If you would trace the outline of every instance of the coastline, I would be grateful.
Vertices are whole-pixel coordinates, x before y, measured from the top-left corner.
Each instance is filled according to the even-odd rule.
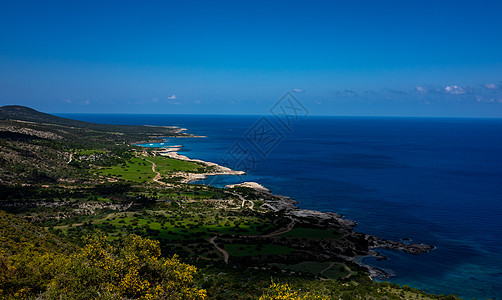
[[[246,182],[230,186],[240,186],[254,189],[259,192],[268,195],[269,200],[266,200],[262,207],[267,207],[276,212],[282,212],[284,217],[287,217],[298,224],[307,223],[312,219],[322,222],[331,229],[342,230],[356,238],[361,238],[368,242],[366,253],[353,256],[337,255],[347,262],[352,262],[367,270],[368,274],[370,278],[387,278],[395,275],[393,272],[369,265],[364,263],[364,258],[369,256],[378,260],[386,260],[387,258],[378,252],[377,249],[384,249],[398,251],[416,255],[423,254],[435,249],[434,246],[423,244],[415,244],[399,242],[384,239],[374,236],[357,232],[353,229],[357,226],[357,221],[347,219],[342,215],[332,212],[324,212],[315,210],[301,209],[296,205],[297,201],[289,197],[285,196],[272,194],[270,190],[255,182]]]
[[[224,175],[243,175],[247,174],[243,171],[236,171],[218,164],[197,159],[192,159],[184,155],[179,154],[178,152],[181,148],[181,146],[177,147],[161,148],[162,150],[158,151],[154,151],[161,156],[179,160],[184,161],[192,162],[201,164],[208,167],[212,169],[212,172],[196,173],[179,172],[172,175],[179,176],[185,178],[180,181],[183,183],[189,183],[205,179],[209,176]]]
[[[380,260],[388,259],[377,251],[379,249],[394,250],[416,255],[423,254],[435,249],[435,247],[430,245],[388,240],[355,231],[354,229],[357,225],[356,221],[347,219],[338,213],[305,209],[301,209],[296,205],[297,201],[290,197],[273,194],[271,190],[256,182],[243,182],[238,184],[227,185],[224,189],[248,188],[256,192],[263,201],[261,207],[290,220],[292,225],[290,229],[297,225],[309,225],[322,223],[326,228],[342,232],[345,238],[353,240],[354,244],[342,245],[334,243],[330,245],[323,245],[324,249],[321,250],[325,258],[335,258],[344,262],[357,264],[366,271],[369,277],[382,279],[392,277],[394,272],[365,264],[364,259],[370,257]],[[181,145],[160,148],[153,152],[157,155],[179,160],[194,162],[213,168],[212,172],[196,173],[179,172],[174,175],[182,178],[181,183],[190,183],[207,178],[208,176],[227,175],[245,175],[245,171],[237,171],[214,163],[188,157],[177,152],[181,150]],[[271,234],[270,237],[278,234]]]
[[[69,179],[59,178],[55,184],[29,183],[17,172],[3,174],[5,184],[19,183],[19,188],[46,190],[68,188],[72,191],[85,185],[121,183],[120,174],[129,176],[123,179],[141,190],[150,188],[164,192],[157,200],[185,201],[211,199],[207,204],[213,209],[223,209],[222,213],[249,215],[251,202],[247,201],[241,209],[241,202],[227,191],[216,187],[245,180],[260,182],[277,194],[294,196],[300,208],[338,212],[357,222],[357,231],[398,241],[418,243],[422,242],[437,246],[437,251],[421,256],[376,249],[389,260],[363,259],[364,263],[395,271],[396,276],[386,280],[395,284],[418,287],[437,294],[453,292],[447,286],[456,287],[455,293],[467,298],[499,295],[501,260],[497,252],[501,240],[493,238],[500,221],[496,216],[500,185],[492,185],[500,180],[500,169],[495,166],[499,159],[491,150],[501,148],[493,137],[501,132],[483,130],[487,124],[469,120],[455,121],[459,128],[472,129],[464,141],[440,134],[449,126],[440,120],[421,120],[422,126],[419,131],[414,120],[340,119],[310,119],[289,138],[284,140],[266,163],[256,164],[249,175],[239,177],[229,176],[211,177],[194,185],[178,184],[179,178],[166,181],[166,187],[151,182],[155,174],[150,175],[150,163],[145,160],[144,177],[131,164],[121,170],[119,161],[107,163],[108,159],[128,159],[138,147],[129,147],[131,143],[142,140],[153,140],[157,148],[164,136],[168,145],[183,144],[185,148],[179,153],[228,166],[235,166],[226,157],[230,145],[243,137],[243,131],[252,119],[218,116],[196,117],[186,120],[184,116],[135,119],[125,114],[112,119],[102,115],[81,115],[83,121],[137,125],[133,127],[112,125],[103,135],[106,139],[93,135],[84,136],[78,126],[50,125],[42,119],[40,125],[7,120],[3,124],[17,130],[24,128],[57,133],[70,141],[83,142],[78,148],[70,144],[70,152],[57,148],[57,160],[40,159],[38,153],[45,155],[53,151],[36,151],[40,148],[26,147],[30,152],[20,154],[28,170],[35,166],[57,176],[60,171],[95,165],[99,176],[71,173]],[[154,134],[169,130],[139,126],[146,119],[155,124],[182,124],[195,133],[209,135],[207,139],[176,139],[172,134]],[[150,160],[157,162],[158,169],[167,178],[174,168],[164,167],[162,163],[175,165],[174,170],[186,170],[176,167],[185,163],[157,157]],[[373,136],[359,135],[382,127],[390,126],[399,130]],[[45,220],[56,216],[66,208],[55,208],[56,212],[40,211],[35,214]],[[441,145],[429,140],[431,131],[449,142]],[[464,164],[458,157],[465,157],[471,153],[480,153]],[[80,214],[80,210],[70,207],[71,215],[65,214],[65,218]],[[229,244],[233,241],[217,238],[218,244]],[[285,224],[269,223],[276,230]],[[372,142],[387,147],[372,147],[367,138]],[[257,199],[254,208],[259,210],[262,202]],[[108,168],[111,163],[114,173],[99,169]],[[32,140],[22,140],[21,144],[32,145]],[[231,126],[222,128],[220,119]],[[407,134],[416,128],[416,137]],[[252,194],[241,194],[254,201]],[[151,157],[153,148],[144,151]],[[121,153],[108,150],[119,147]],[[476,149],[462,146],[476,144]],[[459,151],[451,154],[452,145]],[[89,141],[98,143],[89,147]],[[326,156],[332,150],[336,155]],[[197,184],[210,183],[212,187]],[[472,143],[480,138],[480,144]],[[445,166],[454,167],[454,172]],[[38,202],[43,199],[35,195]]]

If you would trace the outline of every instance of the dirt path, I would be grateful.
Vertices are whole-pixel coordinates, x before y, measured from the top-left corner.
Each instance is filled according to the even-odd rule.
[[[243,196],[237,193],[231,193],[236,196],[242,201],[241,204],[241,209],[243,209],[245,205],[246,202],[250,202],[251,204],[249,208],[252,210],[254,210],[254,202],[250,200],[245,199]]]
[[[291,221],[286,228],[278,230],[272,233],[266,235],[262,235],[262,237],[270,237],[280,235],[288,232],[291,231],[296,223],[296,220],[288,216],[288,217]]]
[[[350,277],[354,274],[354,270],[353,272],[345,263],[342,263],[342,265],[349,274],[345,275],[347,276],[342,277],[342,279],[346,279]],[[326,271],[330,269],[336,265],[339,265],[333,262],[329,262],[331,263],[326,268],[319,272],[319,274],[323,274]]]
[[[321,274],[328,270],[332,268],[335,264],[334,262],[330,262],[328,266],[324,269],[319,272],[319,274]]]
[[[161,177],[160,173],[156,171],[156,164],[152,161],[148,159],[145,158],[143,159],[151,163],[152,165],[152,171],[157,174],[156,175],[153,179],[153,181],[154,181],[158,182]]]
[[[245,207],[245,203],[248,202],[250,203],[249,209],[254,210],[254,202],[250,200],[243,199],[241,205],[241,209],[243,209]]]
[[[162,185],[168,185],[170,184],[160,181],[161,177],[160,173],[157,171],[156,170],[156,164],[152,161],[146,158],[142,158],[145,160],[151,163],[152,165],[152,171],[157,174],[156,175],[152,180]]]
[[[345,279],[346,279],[352,276],[355,272],[345,264],[342,265],[346,268],[345,269],[350,273],[344,277],[342,278]]]
[[[223,254],[224,261],[227,265],[228,263],[229,255],[227,251],[219,247],[215,242],[215,240],[217,237],[216,236],[209,239],[207,240],[212,244],[213,244],[216,249],[221,253]]]

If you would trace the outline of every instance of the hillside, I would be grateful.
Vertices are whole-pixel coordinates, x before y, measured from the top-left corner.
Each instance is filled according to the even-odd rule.
[[[169,136],[178,135],[178,131],[174,128],[170,127],[138,126],[132,125],[112,125],[91,123],[60,117],[45,113],[24,106],[12,105],[0,107],[0,120],[12,120],[37,123],[41,125],[58,125],[67,128],[71,127],[96,131],[107,132],[113,132],[126,133],[130,135],[136,135],[138,134],[152,136]]]
[[[95,126],[100,124],[94,124],[86,122],[64,118],[44,113],[28,107],[16,105],[9,105],[0,107],[0,120],[17,120],[33,122],[40,123],[44,123],[61,125],[79,127],[83,128]]]
[[[0,184],[25,183],[41,183],[54,182],[60,179],[79,179],[86,178],[84,168],[76,163],[70,164],[72,155],[71,149],[100,149],[104,153],[99,157],[100,161],[115,160],[125,151],[129,151],[132,143],[155,140],[161,137],[176,136],[188,136],[178,132],[178,128],[170,127],[112,125],[96,124],[63,118],[40,112],[24,106],[2,106],[0,110]]]
[[[7,254],[12,255],[22,250],[22,248],[29,248],[34,251],[55,253],[56,252],[70,252],[75,249],[75,246],[63,239],[48,232],[44,229],[29,223],[12,215],[0,210],[0,240],[1,238],[0,250],[4,255]]]
[[[187,178],[200,178],[206,174],[212,174],[220,167],[199,161],[177,159],[161,155],[163,151],[135,146],[133,142],[178,134],[174,128],[164,127],[100,125],[51,116],[25,107],[9,106],[0,109],[0,298],[59,299],[185,299],[184,292],[197,291],[191,299],[446,299],[411,288],[371,281],[367,275],[385,275],[385,271],[354,263],[357,257],[371,255],[381,258],[374,249],[382,248],[424,255],[431,246],[389,241],[354,231],[355,223],[337,214],[300,210],[292,199],[240,185],[224,188],[187,183]]]

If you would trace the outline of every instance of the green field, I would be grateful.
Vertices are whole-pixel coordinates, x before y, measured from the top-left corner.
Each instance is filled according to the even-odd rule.
[[[346,268],[344,264],[338,264],[327,270],[324,272],[323,273],[324,276],[331,279],[338,279],[343,278],[349,275],[350,274],[348,270]]]
[[[128,161],[124,164],[117,165],[103,169],[97,170],[97,173],[101,175],[108,176],[118,177],[130,181],[139,182],[148,181],[152,181],[152,179],[156,174],[152,170],[152,165],[148,162],[141,158],[133,157]]]
[[[240,257],[245,256],[271,255],[289,254],[294,250],[289,247],[277,245],[270,244],[260,245],[233,244],[227,244],[223,247],[229,252],[230,256],[236,256]]]
[[[318,274],[329,266],[331,264],[328,262],[301,262],[303,263],[292,264],[294,265],[280,264],[271,264],[279,267],[282,269],[288,269],[293,271],[310,273],[313,274]]]
[[[275,263],[269,265],[280,267],[278,268],[304,273],[309,273],[315,275],[322,275],[328,278],[333,279],[337,279],[342,278],[350,274],[349,272],[344,264],[327,262],[303,262],[301,263],[293,264],[291,265]]]
[[[331,230],[325,229],[305,228],[301,227],[299,228],[294,228],[290,231],[280,235],[278,236],[283,237],[306,238],[325,239],[334,239],[342,237],[342,234]]]
[[[156,236],[165,239],[183,239],[206,238],[216,235],[223,234],[246,235],[258,235],[270,229],[270,225],[264,223],[255,217],[245,217],[237,218],[230,216],[219,215],[218,212],[206,208],[205,210],[193,211],[189,214],[181,212],[177,210],[150,211],[142,213],[141,215],[128,213],[112,214],[102,219],[94,221],[94,223],[104,225],[109,224],[119,228],[132,227],[147,230],[157,230]]]
[[[97,170],[97,173],[101,175],[120,178],[126,180],[136,182],[143,182],[145,181],[152,182],[156,174],[152,170],[152,163],[146,160],[147,159],[157,164],[155,170],[163,175],[167,175],[174,172],[192,172],[196,173],[205,171],[205,167],[193,162],[182,161],[170,158],[158,157],[150,157],[146,158],[138,157],[133,157],[124,163]]]

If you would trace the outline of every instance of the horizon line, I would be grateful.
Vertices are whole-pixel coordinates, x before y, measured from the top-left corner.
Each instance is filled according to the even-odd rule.
[[[211,113],[135,113],[93,112],[84,112],[86,113],[78,112],[47,112],[48,114],[61,115],[120,115],[181,115],[218,116],[247,116],[251,117],[253,116],[258,117],[275,116],[272,114],[245,114]],[[502,117],[497,117],[489,116],[491,117],[468,116],[424,116],[402,115],[334,115],[314,114],[310,114],[306,116],[300,116],[300,118],[313,117],[336,117],[359,118],[418,118],[451,119],[502,119]],[[292,114],[291,117],[295,117]]]

